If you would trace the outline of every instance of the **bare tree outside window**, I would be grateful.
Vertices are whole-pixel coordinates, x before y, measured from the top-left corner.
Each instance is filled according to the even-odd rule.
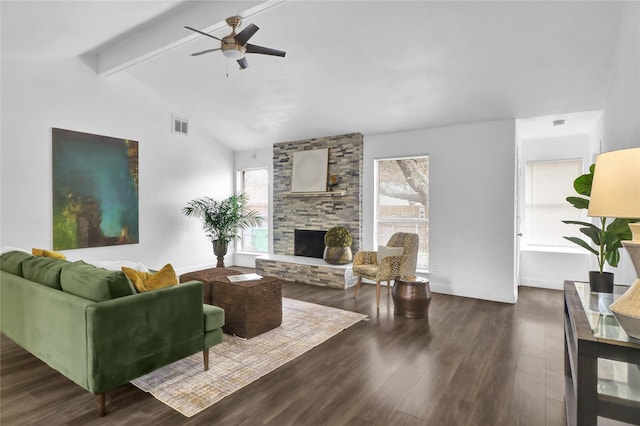
[[[419,234],[420,241],[417,265],[419,269],[428,269],[429,211],[429,160],[428,156],[394,159],[376,160],[377,179],[376,238],[378,245],[385,245],[394,232],[409,232]]]

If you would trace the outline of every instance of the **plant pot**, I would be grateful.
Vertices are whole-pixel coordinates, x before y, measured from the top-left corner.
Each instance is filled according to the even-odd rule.
[[[590,289],[592,292],[611,293],[613,292],[614,278],[614,274],[609,272],[589,271],[589,279]]]
[[[224,256],[227,254],[228,246],[227,244],[218,240],[217,240],[212,241],[214,255],[218,256],[217,257],[217,263],[216,267],[220,267],[223,268],[225,267],[224,262]]]
[[[352,262],[353,258],[352,252],[350,247],[330,247],[326,246],[324,251],[323,258],[327,263],[331,264],[340,265],[347,264]]]

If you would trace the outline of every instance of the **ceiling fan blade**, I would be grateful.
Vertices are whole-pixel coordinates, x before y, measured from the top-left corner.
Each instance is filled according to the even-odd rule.
[[[251,23],[239,33],[237,34],[235,38],[237,43],[241,45],[243,45],[247,43],[247,41],[260,29],[256,25]]]
[[[246,68],[248,67],[248,63],[245,57],[242,58],[237,60],[237,62],[239,65],[241,70]]]
[[[250,44],[246,44],[246,53],[252,53],[269,55],[276,56],[284,57],[286,53],[285,51],[278,50],[260,46]]]
[[[197,56],[211,52],[221,50],[220,48],[215,48],[217,49],[209,49],[190,54],[190,56]]]
[[[196,29],[187,26],[183,27],[185,28],[203,35],[209,37],[213,38],[219,41],[223,41],[221,39],[216,37],[212,35]]]

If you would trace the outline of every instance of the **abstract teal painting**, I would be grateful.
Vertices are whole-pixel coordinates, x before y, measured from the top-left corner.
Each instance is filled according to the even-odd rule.
[[[53,249],[57,250],[139,243],[138,162],[138,142],[130,140],[52,128],[53,200]]]

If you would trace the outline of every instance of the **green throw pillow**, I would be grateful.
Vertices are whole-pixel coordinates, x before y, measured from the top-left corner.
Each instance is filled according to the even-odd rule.
[[[97,302],[108,300],[132,294],[127,280],[124,274],[120,271],[111,271],[95,267],[82,261],[76,261],[67,265],[62,271],[60,280],[63,291],[73,294],[77,296]]]
[[[60,282],[61,269],[70,262],[54,258],[33,256],[33,257],[25,259],[22,263],[22,276],[26,279],[57,289],[62,289]]]
[[[20,251],[11,251],[5,253],[0,256],[0,269],[4,271],[8,272],[14,275],[22,276],[22,263],[25,259],[34,257],[28,253]]]

